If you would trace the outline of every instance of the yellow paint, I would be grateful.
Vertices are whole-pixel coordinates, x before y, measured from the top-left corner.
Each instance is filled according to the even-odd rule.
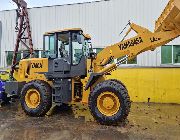
[[[34,109],[38,107],[40,103],[40,94],[37,90],[33,89],[29,89],[26,94],[25,96],[25,100],[26,104],[29,108]]]
[[[117,114],[117,111],[118,113],[120,107],[120,103],[119,99],[114,93],[110,92],[103,92],[105,93],[101,93],[98,97],[97,102],[97,107],[100,112],[106,116],[112,116],[116,114]]]
[[[124,39],[119,42],[106,46],[102,51],[98,53],[96,58],[94,61],[96,67],[94,69],[95,72],[104,71],[109,72],[109,68],[103,69],[102,65],[103,66],[110,62],[112,59],[121,58],[125,56],[128,56],[128,60],[132,60],[133,59],[139,54],[146,51],[151,50],[151,51],[156,49],[156,48],[168,43],[169,42],[176,38],[180,36],[180,4],[179,0],[170,0],[166,7],[159,18],[158,19],[156,23],[156,27],[154,33],[149,30],[143,27],[133,23],[129,23],[130,27],[128,31],[126,33]],[[131,38],[126,38],[130,32],[131,31],[133,31],[137,33],[137,35]]]
[[[148,102],[148,97],[150,100],[150,102],[165,103],[179,103],[180,105],[180,68],[122,68],[112,72],[112,76],[108,76],[108,78],[113,79],[117,79],[123,82],[126,86],[129,92],[130,97],[133,102]]]
[[[0,70],[0,80],[5,81],[9,80],[9,74],[10,70]]]
[[[162,12],[160,17],[156,21],[155,27],[155,31],[166,30],[170,30],[174,29],[174,25],[175,26],[180,29],[179,23],[180,17],[180,12],[179,14],[180,6],[180,1],[178,0],[170,0],[163,12]],[[170,22],[174,21],[173,22],[173,23]]]
[[[15,71],[13,77],[19,82],[25,81],[28,82],[35,80],[42,80],[48,82],[50,84],[52,83],[48,81],[47,80],[43,73],[42,75],[41,73],[46,72],[48,72],[48,59],[46,58],[33,58],[29,59],[24,59],[20,61],[19,65],[19,69]]]

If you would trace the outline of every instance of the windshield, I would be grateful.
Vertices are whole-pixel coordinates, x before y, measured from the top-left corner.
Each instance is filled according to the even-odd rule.
[[[58,38],[57,36],[58,40],[58,57],[61,58],[68,58],[70,54],[69,38],[69,33],[67,32],[65,33],[58,33]]]
[[[42,56],[46,58],[57,58],[55,57],[62,58],[67,58],[71,59],[71,56],[69,55],[72,55],[72,61],[73,65],[75,65],[79,64],[80,60],[81,60],[82,56],[88,57],[89,53],[93,51],[92,48],[91,40],[90,38],[86,38],[81,32],[76,32],[72,33],[72,52],[69,51],[71,51],[70,46],[71,43],[69,42],[70,36],[69,32],[65,32],[67,33],[58,33],[57,36],[57,43],[55,40],[55,34],[48,35],[44,36],[44,50]],[[57,50],[56,48],[55,44],[56,46],[57,44]]]
[[[89,48],[91,48],[91,43],[90,39],[85,38],[85,36],[83,34],[79,33],[73,33],[72,36],[72,48],[73,46],[72,51],[73,51],[72,54],[73,54],[72,57],[73,55],[72,59],[73,65],[75,65],[79,64],[82,57],[83,56],[87,57],[89,53]]]
[[[77,33],[73,33],[72,36],[72,61],[73,65],[75,65],[79,64],[80,61],[82,56],[84,55],[84,48],[83,50],[84,46],[83,48],[84,42],[84,36],[81,35],[83,34]]]

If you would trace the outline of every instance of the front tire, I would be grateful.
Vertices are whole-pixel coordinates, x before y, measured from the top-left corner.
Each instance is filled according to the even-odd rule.
[[[108,80],[101,83],[97,84],[98,85],[94,88],[89,97],[89,106],[91,113],[96,120],[101,124],[108,125],[116,125],[126,119],[130,111],[130,100],[127,89],[125,87],[122,83],[117,81],[118,80]]]
[[[51,88],[48,84],[43,81],[37,80],[31,82],[26,84],[23,88],[21,92],[21,100],[20,98],[22,108],[27,115],[35,117],[40,117],[45,115],[50,109],[52,105],[52,95]]]

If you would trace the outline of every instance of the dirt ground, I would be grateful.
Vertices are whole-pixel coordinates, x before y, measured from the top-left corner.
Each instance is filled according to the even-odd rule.
[[[24,114],[19,105],[17,107],[17,103],[13,104],[0,108],[0,140],[55,140],[122,140],[139,140],[143,139],[152,140],[156,139],[159,140],[180,140],[180,105],[162,104],[154,104],[136,103],[132,103],[131,112],[128,118],[128,123],[124,126],[104,126],[100,125],[95,122],[85,122],[83,118],[77,119],[73,117],[72,111],[56,111],[51,117],[35,118],[29,117]]]

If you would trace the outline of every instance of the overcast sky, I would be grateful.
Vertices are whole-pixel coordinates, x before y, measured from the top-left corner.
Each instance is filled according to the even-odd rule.
[[[47,6],[56,5],[69,4],[76,3],[80,3],[85,2],[96,1],[94,0],[25,0],[28,4],[28,8],[35,7]],[[0,0],[0,11],[2,10],[6,10],[15,9],[16,7],[16,5],[11,1],[13,0]]]

